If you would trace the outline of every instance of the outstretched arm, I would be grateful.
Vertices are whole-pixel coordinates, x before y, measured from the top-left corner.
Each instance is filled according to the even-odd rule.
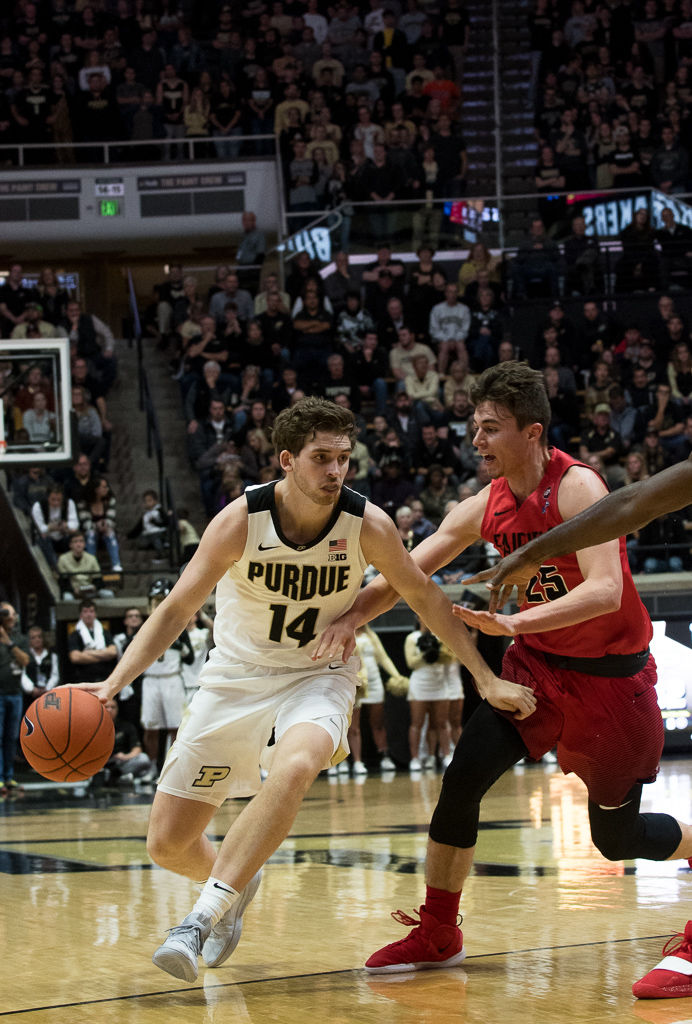
[[[455,654],[474,676],[480,695],[498,709],[512,711],[520,718],[527,717],[535,710],[536,701],[531,689],[496,677],[478,652],[467,631],[454,617],[451,604],[443,592],[422,570],[405,550],[393,522],[381,509],[368,505],[361,535],[361,544],[366,558],[378,568],[394,589],[429,627]],[[334,634],[329,642],[322,641],[319,651],[331,658],[338,656],[344,644],[344,637]],[[348,645],[344,650],[344,659],[349,652]]]
[[[607,495],[568,521],[561,524],[508,555],[493,567],[471,578],[468,582],[485,582],[491,591],[490,612],[503,605],[515,585],[518,589],[518,600],[521,601],[527,584],[538,568],[548,560],[628,534],[642,527],[661,515],[681,509],[692,502],[692,458],[659,473],[647,480],[633,484]]]
[[[198,549],[171,592],[149,617],[138,631],[112,673],[104,682],[80,684],[82,688],[94,693],[104,702],[116,694],[140,675],[177,640],[194,614],[201,608],[219,579],[242,553],[247,535],[247,504],[245,498],[238,498],[213,520],[204,533]]]
[[[413,550],[411,557],[426,575],[430,575],[442,566],[446,565],[463,550],[478,539],[487,494],[482,492],[477,496],[466,500],[448,515],[437,530]],[[365,624],[393,607],[401,596],[384,572],[363,588],[349,611],[333,623],[325,630],[314,658],[318,659],[324,656],[327,650],[333,651],[347,643],[344,653],[344,660],[353,652],[353,643],[348,644],[348,639],[357,627]],[[377,558],[377,549],[375,545],[372,556],[365,554],[376,568],[380,568]],[[380,510],[370,503],[367,507],[369,516],[376,515]]]

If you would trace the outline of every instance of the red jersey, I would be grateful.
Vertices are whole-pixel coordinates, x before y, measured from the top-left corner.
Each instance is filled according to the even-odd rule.
[[[586,658],[597,658],[609,654],[634,654],[647,649],[652,636],[651,622],[635,588],[628,563],[624,538],[619,539],[623,580],[621,605],[618,610],[569,626],[541,632],[521,635],[522,642],[534,649],[559,655]],[[550,461],[539,486],[520,504],[504,478],[492,481],[481,529],[481,538],[492,543],[503,557],[534,537],[541,535],[563,521],[558,509],[558,489],[564,474],[574,465],[584,465],[558,449],[549,448]],[[537,604],[557,599],[584,581],[575,554],[555,558],[550,565],[542,565],[527,587],[526,600],[521,609],[525,610]]]

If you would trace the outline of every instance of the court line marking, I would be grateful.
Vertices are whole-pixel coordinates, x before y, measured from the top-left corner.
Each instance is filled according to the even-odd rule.
[[[300,840],[326,838],[373,837],[385,835],[400,835],[428,833],[430,824],[413,823],[405,825],[394,825],[376,830],[334,832],[292,833],[286,838],[290,840]],[[1,849],[9,846],[54,843],[83,843],[145,841],[147,833],[141,833],[136,835],[95,837],[81,836],[27,839],[12,839],[2,840]],[[525,827],[533,824],[533,819],[499,819],[495,821],[479,822],[479,830],[489,831]],[[226,833],[209,836],[214,841],[222,842]],[[550,824],[550,818],[542,819],[546,825]]]
[[[312,978],[318,978],[342,975],[361,975],[367,978],[376,977],[360,968],[348,969],[250,979],[232,982],[221,982],[211,985],[197,985],[174,989],[166,989],[134,994],[66,1003],[44,1005],[0,1012],[0,1017],[15,1015],[22,1013],[35,1013],[79,1007],[101,1005],[174,994],[202,992],[209,988],[219,989],[240,987],[248,985],[267,984]],[[464,962],[465,967],[471,960],[482,960],[494,957],[504,957],[572,949],[591,948],[628,943],[669,939],[671,934],[664,934],[604,940],[600,941],[563,944],[555,946],[529,947],[517,950],[507,950],[467,956]],[[409,972],[418,976],[423,972]]]

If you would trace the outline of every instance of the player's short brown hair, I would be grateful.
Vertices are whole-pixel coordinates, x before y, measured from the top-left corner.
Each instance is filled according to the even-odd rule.
[[[542,372],[531,368],[525,364],[514,361],[507,361],[488,368],[475,381],[470,390],[471,401],[476,408],[481,402],[490,402],[505,408],[515,419],[520,430],[532,423],[539,423],[543,426],[542,443],[547,445],[547,430],[551,417],[551,409]]]
[[[286,450],[294,455],[298,455],[307,442],[313,440],[317,431],[347,436],[353,446],[357,429],[354,416],[351,411],[328,400],[316,397],[305,397],[279,413],[273,425],[272,438],[276,453]]]

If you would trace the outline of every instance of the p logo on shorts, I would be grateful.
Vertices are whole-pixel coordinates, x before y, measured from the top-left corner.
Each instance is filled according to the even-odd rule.
[[[202,788],[210,788],[216,783],[225,780],[229,774],[231,770],[230,766],[201,766],[199,775],[192,783],[193,787]]]

